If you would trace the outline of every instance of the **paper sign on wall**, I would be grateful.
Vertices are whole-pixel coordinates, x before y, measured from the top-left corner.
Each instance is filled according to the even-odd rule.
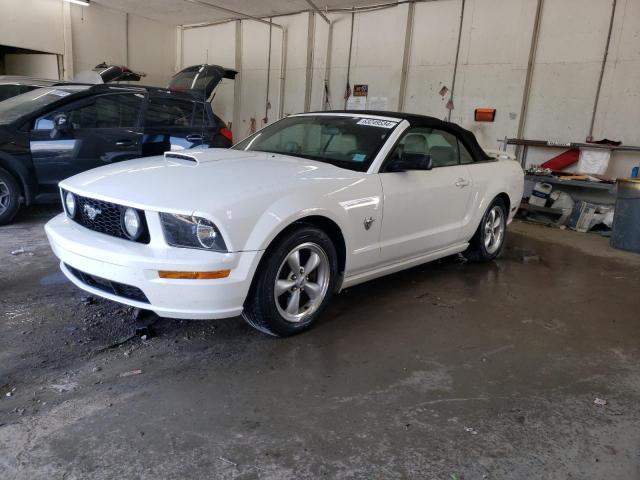
[[[368,110],[388,111],[388,97],[370,97],[368,103]]]
[[[367,102],[367,96],[353,96],[353,95],[348,98],[347,103],[347,110],[365,110]]]

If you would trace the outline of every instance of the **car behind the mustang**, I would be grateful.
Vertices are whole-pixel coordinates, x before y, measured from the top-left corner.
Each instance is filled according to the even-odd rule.
[[[459,252],[474,261],[488,261],[498,256],[503,248],[507,225],[515,214],[523,189],[523,172],[516,161],[491,159],[479,146],[473,134],[453,124],[424,116],[375,112],[324,112],[289,116],[252,135],[229,150],[218,149],[178,152],[106,166],[76,175],[59,184],[65,212],[45,225],[48,238],[66,276],[77,286],[93,294],[172,318],[211,319],[242,315],[252,326],[267,334],[283,336],[299,333],[314,324],[335,292],[359,283]]]

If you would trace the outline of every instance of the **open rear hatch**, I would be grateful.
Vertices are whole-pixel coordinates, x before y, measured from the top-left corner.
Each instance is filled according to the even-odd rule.
[[[238,72],[218,65],[201,64],[188,67],[182,70],[173,76],[171,80],[168,89],[174,91],[184,91],[189,90],[198,92],[203,95],[206,100],[210,100],[216,88],[222,79],[235,79]]]
[[[100,84],[113,82],[130,81],[140,81],[142,77],[147,76],[143,73],[134,71],[125,66],[113,65],[109,65],[105,63],[101,63],[92,70],[82,71],[80,72],[74,77],[73,82],[77,83]]]

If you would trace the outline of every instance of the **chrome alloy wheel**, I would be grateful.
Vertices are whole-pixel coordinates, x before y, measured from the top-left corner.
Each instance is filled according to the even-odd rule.
[[[0,180],[0,214],[3,214],[9,207],[11,199],[10,191],[8,185],[4,181]]]
[[[487,253],[494,254],[501,246],[505,231],[505,222],[503,210],[500,206],[495,205],[488,214],[484,226],[484,243]]]
[[[279,313],[287,321],[297,323],[303,322],[311,316],[321,305],[327,293],[330,282],[330,265],[328,257],[324,250],[315,243],[308,242],[297,246],[289,252],[280,266],[277,274],[274,289],[275,302]]]

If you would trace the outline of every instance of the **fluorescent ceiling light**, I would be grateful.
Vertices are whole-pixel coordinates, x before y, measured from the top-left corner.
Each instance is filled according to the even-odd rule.
[[[90,0],[65,0],[66,2],[75,4],[83,6],[89,6],[90,4]]]

